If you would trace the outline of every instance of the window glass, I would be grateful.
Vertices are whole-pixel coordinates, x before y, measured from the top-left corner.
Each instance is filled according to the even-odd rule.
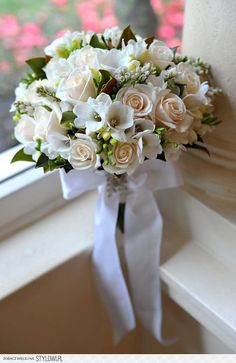
[[[117,25],[124,26],[131,25],[136,32],[143,36],[156,34],[159,38],[165,40],[169,46],[180,45],[183,19],[184,0],[65,0],[42,0],[38,1],[18,0],[1,0],[0,7],[0,152],[7,149],[16,144],[13,134],[13,124],[9,110],[10,106],[14,99],[14,89],[25,70],[24,61],[41,53],[43,48],[51,41],[64,33],[67,29],[74,30],[80,29],[100,32],[105,28]]]

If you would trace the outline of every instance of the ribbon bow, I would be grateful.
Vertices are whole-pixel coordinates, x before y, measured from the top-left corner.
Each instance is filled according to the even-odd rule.
[[[176,187],[181,184],[181,178],[172,163],[159,160],[147,160],[135,173],[127,177],[125,199],[125,232],[123,236],[123,245],[131,293],[129,291],[123,274],[116,242],[116,226],[120,197],[124,198],[124,194],[116,190],[112,193],[108,193],[107,174],[99,174],[89,171],[80,171],[72,170],[67,174],[61,169],[60,174],[64,199],[71,199],[85,192],[98,187],[99,195],[96,209],[94,247],[92,257],[97,287],[109,314],[112,325],[115,343],[119,341],[126,333],[135,328],[135,312],[144,326],[161,342],[161,326],[162,316],[159,265],[162,234],[162,218],[152,191]]]

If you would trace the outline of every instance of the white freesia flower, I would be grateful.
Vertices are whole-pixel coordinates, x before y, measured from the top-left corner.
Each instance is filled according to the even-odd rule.
[[[111,131],[111,136],[119,140],[124,140],[126,139],[124,131],[132,126],[134,122],[133,117],[134,112],[132,108],[123,104],[119,101],[114,101],[108,108],[105,114],[105,119],[107,124]]]
[[[83,134],[78,133],[75,135],[76,139],[72,141],[71,140],[70,154],[68,159],[73,168],[79,170],[83,170],[92,168],[94,169],[98,167],[99,165],[99,157],[96,153],[96,146],[93,141],[91,137]]]
[[[70,52],[78,48],[82,45],[84,46],[84,45],[88,44],[93,34],[92,32],[72,32],[68,31],[61,37],[53,41],[50,45],[45,48],[45,54],[46,54],[53,57],[58,57],[67,58]]]
[[[51,112],[47,110],[43,107],[41,106],[37,106],[34,113],[35,127],[35,133],[34,137],[35,139],[39,139],[43,142],[46,142],[46,136],[48,128],[49,119],[51,114]]]
[[[122,48],[124,49],[120,50],[114,48],[110,50],[104,50],[103,52],[99,52],[98,55],[98,61],[101,67],[101,69],[104,69],[108,71],[113,75],[118,72],[123,67],[128,65],[130,58],[128,53],[127,48]]]
[[[201,82],[199,89],[197,93],[187,94],[187,95],[183,97],[183,102],[184,102],[187,109],[191,111],[195,110],[201,106],[204,105],[208,104],[208,99],[206,95],[207,91],[208,91],[209,87],[207,82],[203,82],[202,84]]]
[[[176,83],[182,84],[186,85],[186,90],[187,94],[194,94],[198,92],[200,87],[200,78],[196,72],[195,68],[190,64],[185,62],[182,62],[178,64],[176,68],[177,72],[175,79]]]
[[[151,120],[145,119],[135,119],[134,124],[135,124],[135,128],[136,136],[134,137],[139,137],[143,135],[143,134],[152,133],[153,133],[154,129],[155,129],[155,125]]]
[[[158,136],[155,134],[145,133],[147,134],[143,134],[138,140],[139,146],[142,153],[143,157],[147,157],[149,159],[156,159],[158,154],[161,154],[162,152],[162,147],[160,143],[161,142]]]
[[[154,40],[150,46],[149,49],[151,62],[152,62],[154,66],[158,66],[161,70],[163,70],[168,66],[172,64],[173,56],[173,51],[165,45],[166,44],[158,40]]]
[[[52,81],[56,84],[58,82],[63,78],[67,78],[71,72],[72,71],[72,67],[70,63],[65,59],[61,58],[52,58],[47,64],[44,68],[44,70],[46,74],[48,80]]]
[[[167,84],[164,79],[164,74],[162,71],[161,74],[159,76],[151,75],[148,77],[147,82],[150,85],[156,88],[154,89],[159,92],[161,90],[166,88],[167,86]]]
[[[68,77],[68,78],[62,80],[59,85],[57,91],[55,95],[63,101],[69,102],[75,105],[77,101],[81,101],[86,102],[89,97],[96,97],[96,90],[94,85],[92,73],[87,66],[82,68],[78,68],[72,71]]]
[[[122,33],[122,30],[118,29],[120,28],[116,26],[116,27],[109,28],[105,29],[105,30],[103,34],[104,38],[109,45],[110,41],[114,47],[117,47],[119,43],[120,38]]]
[[[189,129],[194,119],[187,113],[185,105],[181,98],[174,94],[170,92],[171,91],[167,89],[160,92],[157,99],[152,111],[151,116],[154,123],[158,124],[162,124],[170,128],[176,129],[177,132],[184,132]]]
[[[121,88],[118,92],[116,96],[116,100],[120,101],[124,104],[130,107],[134,110],[134,116],[137,117],[143,117],[149,114],[152,110],[154,98],[154,88],[150,86],[142,84],[138,85],[136,85],[132,87],[128,86]]]
[[[42,145],[41,150],[51,159],[53,159],[59,155],[67,159],[69,155],[70,141],[69,137],[67,135],[67,130],[61,124],[61,116],[60,112],[51,111],[49,118],[46,136],[47,143]]]
[[[165,157],[167,161],[177,161],[184,150],[185,152],[186,150],[186,148],[181,144],[170,143],[165,146],[163,150],[164,152]]]
[[[27,92],[28,94],[27,85],[24,83],[20,82],[18,86],[15,90],[15,100],[13,104],[11,105],[10,112],[14,112],[16,111],[16,107],[15,107],[14,103],[19,101],[26,102],[24,101],[28,102],[27,99]]]
[[[139,157],[141,152],[139,148],[139,146],[137,140],[130,140],[132,141],[118,142],[114,148],[112,157],[113,163],[114,164],[103,165],[105,170],[109,173],[113,174],[115,173],[119,175],[120,174],[126,173],[130,175],[134,172],[142,161],[143,160]]]
[[[129,40],[127,46],[122,45],[125,50],[126,48],[129,55],[130,59],[131,60],[137,60],[143,63],[146,61],[148,62],[150,58],[149,52],[147,49],[147,43],[141,38],[142,39],[138,39],[138,41],[133,40]]]
[[[135,119],[135,125],[136,135],[134,136],[138,141],[139,147],[141,151],[143,160],[145,156],[146,157],[150,159],[154,159],[162,152],[162,148],[160,143],[161,141],[157,135],[152,133],[154,132],[155,127],[154,123],[150,120],[141,119],[137,119],[136,121]]]
[[[75,126],[79,128],[86,128],[86,133],[89,134],[98,130],[106,126],[105,114],[112,102],[111,98],[106,93],[102,93],[95,99],[90,97],[87,102],[78,101],[74,108],[73,112],[77,117],[74,121]]]

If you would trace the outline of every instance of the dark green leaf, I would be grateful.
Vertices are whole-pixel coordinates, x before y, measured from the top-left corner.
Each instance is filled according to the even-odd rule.
[[[100,41],[97,35],[96,36],[95,32],[91,38],[89,45],[95,48],[107,49],[106,44],[105,46],[104,42]]]
[[[101,75],[101,79],[98,85],[97,91],[97,95],[98,94],[102,92],[109,94],[111,94],[114,87],[116,86],[117,82],[108,71],[104,70],[99,70],[99,71]]]
[[[49,159],[43,152],[39,157],[36,163],[35,167],[37,168],[44,167],[42,168],[47,167],[48,167],[48,163]]]
[[[174,57],[175,57],[177,50],[179,46],[174,47],[170,48],[172,51],[174,55]]]
[[[148,49],[154,40],[156,38],[154,36],[150,36],[152,37],[149,37],[145,39],[145,43],[147,44],[147,47]]]
[[[157,159],[164,161],[166,161],[166,160],[164,152],[162,152],[162,153],[157,155]]]
[[[127,26],[123,31],[120,38],[119,43],[117,47],[117,49],[120,49],[122,46],[122,42],[124,42],[126,46],[128,42],[128,41],[132,39],[136,41],[137,41],[137,40],[130,26]]]
[[[38,78],[42,79],[46,78],[46,75],[44,71],[43,70],[44,67],[46,66],[47,62],[46,58],[42,57],[37,57],[39,58],[33,58],[26,61],[26,62],[37,76]]]
[[[67,111],[62,113],[62,118],[61,123],[73,122],[75,120],[76,116],[72,111]]]

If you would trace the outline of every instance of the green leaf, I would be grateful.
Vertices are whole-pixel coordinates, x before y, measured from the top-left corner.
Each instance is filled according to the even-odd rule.
[[[91,38],[89,45],[95,48],[106,49],[107,49],[106,44],[105,46],[104,42],[100,41],[97,35],[97,34],[94,33],[92,37]]]
[[[63,112],[62,115],[61,123],[73,122],[77,116],[71,111],[65,111],[67,112]]]
[[[42,152],[38,159],[36,163],[35,168],[46,167],[48,167],[48,164],[49,158],[43,153]]]
[[[47,59],[44,57],[39,57],[37,58],[33,58],[26,61],[26,62],[37,76],[37,77],[41,79],[45,79],[46,77],[46,75],[43,69],[46,65],[47,63]]]
[[[137,41],[137,40],[130,26],[127,26],[123,31],[120,38],[119,43],[117,47],[117,49],[119,49],[123,46],[122,45],[123,40],[126,46],[128,42],[128,41],[132,39],[136,41]]]
[[[19,150],[14,156],[11,161],[11,163],[13,163],[19,161],[23,161],[34,162],[34,160],[33,160],[31,155],[28,155],[24,153],[24,148],[23,148]]]

